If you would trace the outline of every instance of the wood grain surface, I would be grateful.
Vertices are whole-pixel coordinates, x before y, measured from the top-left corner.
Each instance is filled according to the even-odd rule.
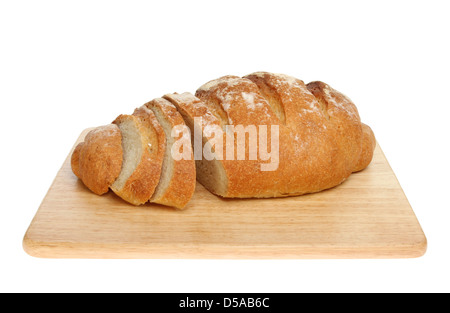
[[[56,177],[24,236],[23,248],[31,256],[46,258],[149,258],[219,258],[242,259],[370,258],[406,258],[423,256],[427,246],[426,238],[414,213],[381,149],[377,146],[372,163],[364,171],[352,174],[348,180],[335,188],[314,194],[287,198],[267,199],[226,200],[213,195],[198,184],[195,193],[186,210],[182,211],[159,205],[149,204],[137,207],[128,204],[110,192],[102,196],[98,196],[89,191],[73,174],[70,167],[70,153]],[[80,136],[78,143],[86,135],[88,128]]]

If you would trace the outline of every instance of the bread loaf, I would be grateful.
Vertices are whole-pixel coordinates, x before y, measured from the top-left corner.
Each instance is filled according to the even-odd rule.
[[[263,72],[257,72],[241,77],[229,75],[210,81],[198,88],[194,95],[188,92],[167,94],[160,98],[156,98],[136,109],[132,115],[121,115],[102,131],[87,136],[85,142],[76,147],[72,156],[72,170],[94,193],[102,194],[110,188],[123,199],[138,206],[149,201],[178,208],[184,208],[194,193],[196,179],[212,193],[225,198],[262,198],[291,196],[317,192],[339,185],[353,173],[365,169],[371,162],[376,143],[374,134],[370,127],[362,123],[356,106],[348,97],[322,82],[317,81],[306,84],[302,81],[288,75]],[[88,153],[96,147],[101,147],[98,154]]]
[[[249,142],[245,142],[245,158],[241,160],[234,158],[228,159],[217,154],[213,160],[203,158],[197,161],[197,179],[209,190],[213,193],[226,198],[277,197],[299,195],[316,192],[339,185],[353,172],[361,170],[370,163],[375,145],[375,139],[369,127],[361,123],[357,108],[350,99],[322,82],[313,82],[307,85],[302,81],[287,75],[257,72],[244,77],[226,76],[210,81],[199,88],[194,95],[186,93],[180,95],[174,94],[165,96],[178,108],[191,128],[202,127],[202,148],[212,139],[204,130],[208,127],[220,127],[223,131],[223,142],[230,138],[227,125],[241,125],[244,130],[252,130],[251,126],[265,126],[266,130],[273,126],[278,126],[278,155],[274,154],[277,167],[272,170],[262,170],[262,164],[269,165],[267,160],[258,153],[258,157],[252,159]],[[234,149],[238,151],[237,137],[234,133]],[[194,121],[200,118],[201,122],[196,125]],[[269,148],[271,136],[267,135]],[[259,141],[257,152],[261,152]]]

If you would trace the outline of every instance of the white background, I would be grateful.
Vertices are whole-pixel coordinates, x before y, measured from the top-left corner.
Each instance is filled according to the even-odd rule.
[[[243,1],[0,1],[0,81],[1,129],[0,292],[450,292],[450,265],[449,140],[450,5],[448,1]],[[261,70],[289,74],[305,81],[322,80],[346,94],[356,103],[363,121],[371,126],[403,188],[428,239],[428,252],[421,258],[393,260],[52,260],[29,257],[22,249],[22,238],[56,174],[81,131],[88,127],[110,123],[119,113],[131,113],[134,108],[154,98],[170,92],[194,91],[203,83],[226,74],[242,75]]]

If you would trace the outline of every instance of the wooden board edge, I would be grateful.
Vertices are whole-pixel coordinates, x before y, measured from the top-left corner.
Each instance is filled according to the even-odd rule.
[[[25,235],[23,241],[23,249],[30,256],[38,258],[69,259],[255,259],[376,259],[392,259],[415,258],[423,256],[427,249],[427,241],[425,235],[422,240],[413,244],[391,247],[336,247],[330,246],[321,248],[300,246],[296,247],[279,245],[265,246],[244,246],[230,245],[225,247],[220,245],[155,245],[149,244],[144,247],[142,245],[116,244],[77,243],[61,242],[40,242]]]

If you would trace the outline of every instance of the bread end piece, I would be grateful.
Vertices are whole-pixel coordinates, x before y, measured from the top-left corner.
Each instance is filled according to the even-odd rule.
[[[121,170],[123,157],[122,144],[122,136],[118,127],[113,124],[97,127],[89,132],[86,136],[83,142],[79,143],[74,150],[71,157],[71,167],[74,174],[83,182],[86,187],[96,194],[101,195],[109,191],[109,188],[119,175]]]

